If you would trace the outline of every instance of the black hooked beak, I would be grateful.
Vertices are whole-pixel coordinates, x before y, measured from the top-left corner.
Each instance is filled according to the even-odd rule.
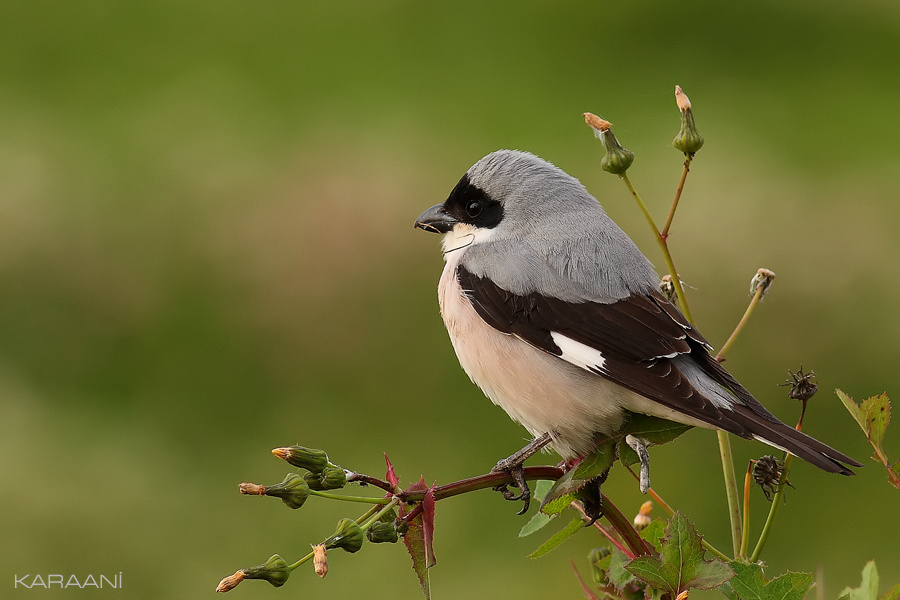
[[[436,233],[448,233],[459,221],[444,211],[444,204],[438,204],[428,209],[419,216],[416,220],[414,226],[423,230]]]

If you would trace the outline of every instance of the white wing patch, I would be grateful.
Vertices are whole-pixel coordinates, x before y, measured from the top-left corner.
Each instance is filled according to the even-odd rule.
[[[562,352],[561,358],[572,364],[588,371],[596,373],[604,370],[605,359],[600,351],[587,345],[569,338],[557,332],[551,332],[550,334],[553,341]]]

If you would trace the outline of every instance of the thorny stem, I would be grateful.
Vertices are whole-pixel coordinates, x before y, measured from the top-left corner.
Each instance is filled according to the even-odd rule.
[[[373,485],[380,488],[389,493],[393,494],[398,491],[388,482],[366,475],[358,473],[350,473],[347,477],[347,482],[355,482],[361,485]]]
[[[693,318],[686,300],[683,288],[665,239],[661,234],[646,206],[628,178],[627,173],[623,173],[620,177],[625,183],[632,195],[635,199],[653,231],[658,244],[663,254],[668,269],[672,277],[673,282],[682,312],[689,322],[693,323]]]
[[[482,489],[492,488],[498,485],[514,483],[510,474],[504,471],[498,471],[466,479],[436,487],[434,491],[435,501]],[[532,467],[524,467],[525,480],[558,480],[565,472],[560,468],[548,466],[534,466]],[[417,502],[423,500],[426,490],[398,493],[398,498],[407,503]],[[410,521],[424,510],[421,503],[404,516],[405,521]]]
[[[690,165],[694,154],[687,153],[685,156],[685,160],[682,174],[671,206],[667,218],[660,235],[663,239],[667,239],[669,232],[684,186],[688,174],[690,170]]]
[[[742,331],[762,297],[764,292],[764,286],[758,286],[744,314],[728,339],[719,351],[715,358],[720,363],[725,360],[724,356],[734,343],[738,336]]]

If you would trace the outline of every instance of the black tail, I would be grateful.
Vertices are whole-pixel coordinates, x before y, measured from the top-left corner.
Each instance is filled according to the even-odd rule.
[[[797,456],[826,471],[846,475],[855,474],[844,465],[863,467],[861,463],[814,438],[779,421],[771,421],[744,406],[737,406],[728,414],[745,431],[751,435],[739,434],[745,437],[751,437]]]

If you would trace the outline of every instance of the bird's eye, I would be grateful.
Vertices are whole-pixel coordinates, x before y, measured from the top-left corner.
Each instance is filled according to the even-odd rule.
[[[483,208],[483,204],[479,201],[474,200],[467,203],[465,210],[468,216],[473,219],[478,217],[481,213]]]

